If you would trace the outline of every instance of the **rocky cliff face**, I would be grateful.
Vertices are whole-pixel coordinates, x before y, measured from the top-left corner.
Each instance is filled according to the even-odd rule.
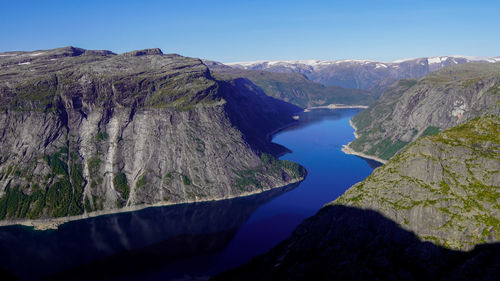
[[[387,90],[374,105],[353,117],[352,123],[355,127],[358,138],[348,145],[352,150],[384,159],[389,159],[409,143],[422,136],[435,134],[443,130],[466,122],[478,116],[487,114],[500,115],[500,63],[471,63],[446,68],[417,80],[402,80],[396,83]]]
[[[0,218],[5,220],[49,218],[80,215],[142,205],[186,202],[227,198],[253,193],[298,181],[306,174],[303,168],[294,163],[278,160],[273,156],[283,151],[282,147],[270,144],[266,137],[272,130],[292,122],[291,114],[298,108],[277,101],[235,82],[216,81],[202,61],[175,55],[163,55],[159,49],[149,49],[117,55],[107,51],[91,51],[69,47],[59,49],[26,53],[19,52],[5,53],[0,57],[0,108]],[[247,128],[262,123],[267,125],[251,130]]]
[[[372,174],[364,181],[353,186],[334,203],[379,211],[405,228],[415,233],[424,240],[430,241],[454,249],[470,249],[476,244],[500,241],[500,116],[489,116],[474,119],[467,123],[433,136],[421,138]]]
[[[323,207],[317,214],[303,222],[290,237],[266,254],[256,258],[246,265],[215,277],[213,280],[424,280],[496,280],[500,271],[500,163],[500,119],[497,115],[477,118],[467,123],[433,136],[420,139],[384,165],[378,168],[364,181],[355,185],[335,201]]]

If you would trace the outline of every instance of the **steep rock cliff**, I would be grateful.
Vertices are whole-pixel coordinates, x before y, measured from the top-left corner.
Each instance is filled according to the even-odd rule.
[[[500,115],[500,63],[470,63],[446,68],[417,80],[401,80],[390,87],[375,104],[352,118],[352,123],[356,130],[357,138],[347,146],[356,152],[388,160],[404,147],[422,136],[435,134],[441,131],[469,121],[477,116],[491,114]]]
[[[285,148],[270,144],[266,137],[274,130],[293,121],[290,115],[299,108],[272,99],[253,89],[214,79],[207,68],[200,60],[174,55],[163,55],[160,49],[149,49],[116,55],[108,51],[91,51],[69,47],[45,51],[4,53],[0,59],[1,68],[0,73],[0,218],[7,219],[9,223],[17,219],[38,219],[82,215],[109,211],[125,207],[132,209],[137,206],[220,199],[249,194],[298,181],[304,177],[305,169],[292,162],[276,160],[275,156]],[[247,127],[265,124],[251,131]]]
[[[352,187],[333,203],[379,211],[405,228],[412,231],[424,240],[430,241],[454,249],[470,249],[476,244],[500,241],[500,117],[496,116],[477,117],[469,122],[445,131],[437,135],[421,138],[380,168],[375,170],[368,178]]]

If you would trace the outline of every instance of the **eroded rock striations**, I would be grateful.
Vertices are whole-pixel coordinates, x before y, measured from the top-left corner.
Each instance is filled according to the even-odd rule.
[[[449,67],[426,76],[418,80],[401,80],[390,87],[374,105],[353,117],[351,121],[356,130],[357,138],[347,147],[355,152],[388,160],[408,144],[423,136],[436,134],[440,131],[465,123],[478,116],[491,114],[500,115],[500,63],[469,63]]]
[[[268,136],[272,131],[293,121],[291,116],[298,108],[265,96],[249,80],[227,81],[216,81],[201,60],[174,55],[165,55],[158,49],[141,50],[118,55],[108,51],[94,51],[69,47],[44,51],[3,53],[0,57],[0,219],[9,224],[24,219],[38,219],[96,214],[123,208],[133,209],[137,206],[220,199],[254,193],[302,180],[306,171],[295,163],[278,160],[273,156],[283,152],[284,148],[269,142]]]

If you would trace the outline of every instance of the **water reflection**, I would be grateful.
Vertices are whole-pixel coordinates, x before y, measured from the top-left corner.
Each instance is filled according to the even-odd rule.
[[[57,231],[34,231],[26,227],[14,226],[0,228],[0,263],[1,267],[24,279],[36,279],[78,266],[80,267],[56,277],[65,280],[70,279],[76,276],[104,279],[108,277],[124,274],[137,273],[164,265],[172,260],[219,251],[229,243],[240,226],[245,223],[258,207],[276,197],[295,188],[296,184],[256,195],[228,200],[150,208],[135,212],[115,214],[71,222],[63,225]],[[52,279],[57,276],[53,276],[47,279]]]

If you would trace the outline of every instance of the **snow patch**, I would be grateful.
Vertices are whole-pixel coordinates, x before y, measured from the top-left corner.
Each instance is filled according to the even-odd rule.
[[[399,63],[415,60],[419,58],[404,58],[406,59],[401,59],[392,61],[392,63]]]
[[[428,63],[430,64],[434,64],[441,63],[441,58],[439,57],[430,57],[432,58],[428,58]]]
[[[287,66],[288,67],[292,65],[304,65],[313,66],[337,64],[348,63],[353,63],[366,64],[373,63],[376,61],[366,60],[357,60],[348,59],[344,60],[335,60],[331,61],[325,60],[295,60],[273,61],[264,61],[266,60],[258,61],[236,62],[227,62],[223,64],[231,66],[234,65],[239,65],[245,67],[250,67],[258,65],[276,66],[277,65]]]
[[[33,56],[31,57],[42,55],[46,53],[44,52],[39,52],[35,53],[29,54],[29,56]]]
[[[28,65],[32,63],[30,62],[25,62],[21,63],[18,63],[18,65]]]
[[[346,64],[350,63],[366,65],[372,63],[376,63],[375,68],[395,67],[400,63],[427,59],[429,65],[442,63],[449,59],[455,64],[458,64],[457,59],[464,59],[468,61],[481,61],[494,63],[495,62],[500,62],[500,57],[491,57],[469,56],[454,55],[452,56],[441,56],[417,58],[408,58],[396,60],[391,62],[387,62],[368,60],[351,59],[335,60],[260,60],[254,61],[232,62],[226,62],[225,65],[233,66],[238,65],[248,68],[257,66],[261,66],[264,68],[272,66],[281,66],[296,69],[297,66],[304,65],[310,66],[314,68],[318,67],[322,67],[330,65]],[[425,62],[418,61],[421,65],[425,65]]]

